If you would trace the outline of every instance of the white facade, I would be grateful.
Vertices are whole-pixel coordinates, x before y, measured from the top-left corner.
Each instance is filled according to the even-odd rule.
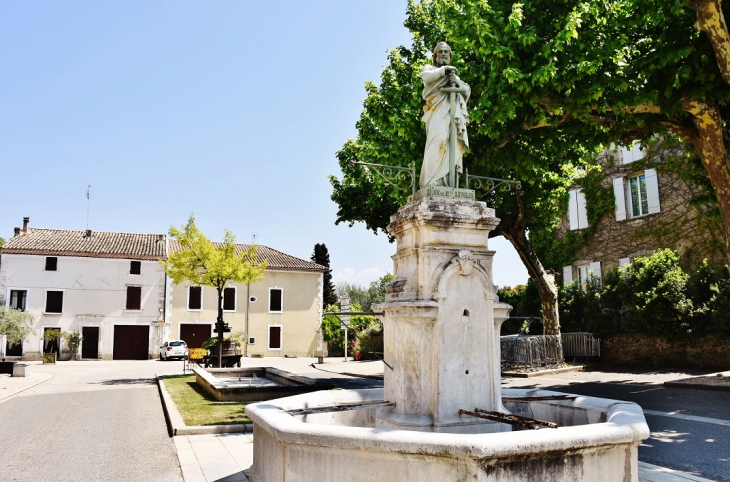
[[[50,256],[27,254],[3,254],[0,266],[0,305],[12,305],[12,292],[25,292],[25,310],[34,316],[36,334],[23,343],[22,354],[23,359],[39,359],[43,349],[42,333],[47,328],[60,328],[63,332],[76,331],[83,332],[85,328],[98,328],[97,358],[114,359],[115,339],[116,325],[133,325],[147,328],[146,350],[149,357],[157,357],[157,347],[165,337],[165,325],[156,323],[164,314],[166,276],[157,260],[139,260],[96,257],[58,256],[56,271],[46,270],[46,259]],[[48,313],[48,291],[61,292],[62,305],[59,313]],[[139,309],[128,309],[128,287],[140,294]],[[140,274],[131,274],[133,261],[138,264]],[[62,346],[60,355],[63,360],[68,356],[67,346]],[[89,344],[89,349],[95,340],[89,339],[81,342]],[[134,333],[141,334],[145,329],[138,329]],[[7,347],[2,339],[2,352]],[[119,356],[123,349],[118,348]],[[93,329],[85,332],[95,333]]]

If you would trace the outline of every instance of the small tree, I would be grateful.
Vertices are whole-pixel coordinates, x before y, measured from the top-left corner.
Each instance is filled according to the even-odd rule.
[[[61,335],[64,340],[66,340],[68,346],[71,353],[71,359],[75,360],[77,356],[78,350],[81,344],[83,337],[80,332],[76,331],[69,331],[71,332],[66,332]]]
[[[257,258],[257,249],[255,245],[244,247],[235,244],[235,236],[226,229],[223,243],[213,243],[196,227],[194,215],[191,214],[187,224],[180,229],[170,226],[169,235],[180,245],[180,249],[170,254],[167,260],[160,261],[165,271],[176,285],[186,280],[196,286],[210,286],[216,289],[218,298],[216,327],[218,334],[218,366],[222,366],[222,347],[224,335],[223,308],[223,294],[226,287],[235,282],[249,285],[262,280],[268,263],[265,259],[260,262]]]
[[[330,259],[327,247],[324,243],[315,244],[313,253],[310,259],[314,262],[328,268],[326,272],[323,275],[323,305],[328,306],[337,303],[337,296],[334,285],[332,281],[332,276],[330,268]]]
[[[0,306],[0,334],[5,334],[8,345],[16,345],[27,339],[31,334],[35,334],[35,330],[33,329],[34,319],[30,313],[9,307],[4,306]]]

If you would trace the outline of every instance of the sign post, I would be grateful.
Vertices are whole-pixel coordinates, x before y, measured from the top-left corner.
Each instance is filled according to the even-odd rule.
[[[344,361],[347,361],[348,342],[347,341],[347,330],[349,326],[350,322],[350,315],[343,315],[341,319],[344,326],[342,328],[344,331]],[[346,313],[350,312],[350,298],[346,294],[341,297],[341,312]]]

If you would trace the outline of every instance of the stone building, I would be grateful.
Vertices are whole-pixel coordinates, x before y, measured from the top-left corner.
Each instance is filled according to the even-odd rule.
[[[312,356],[324,350],[320,334],[323,302],[323,274],[328,268],[290,255],[260,244],[257,248],[257,258],[269,261],[263,280],[250,286],[234,283],[223,291],[223,317],[233,333],[242,332],[247,333],[243,352],[250,355],[281,356],[292,354],[302,356]],[[170,324],[171,337],[185,340],[190,348],[199,347],[207,339],[214,335],[213,330],[217,316],[217,291],[213,288],[191,286],[188,282],[173,286],[168,298],[169,310],[166,319]],[[170,241],[170,250],[180,249],[176,242]],[[238,244],[238,251],[245,251],[249,246]],[[248,315],[248,329],[246,323],[247,309]]]
[[[41,353],[55,351],[60,359],[67,359],[68,353],[62,343],[44,341],[42,335],[46,330],[77,331],[82,334],[81,357],[91,359],[145,359],[155,356],[164,336],[163,323],[158,323],[164,315],[166,275],[157,260],[166,256],[166,236],[162,234],[142,234],[29,228],[29,218],[24,218],[23,228],[16,228],[14,236],[1,248],[0,279],[0,304],[27,311],[34,316],[36,334],[20,345],[9,346],[2,340],[6,356],[10,359],[40,360]]]
[[[586,194],[581,186],[575,186],[570,192],[568,213],[557,230],[557,239],[563,238],[568,234],[588,230],[585,242],[577,248],[573,263],[562,268],[564,284],[577,280],[582,284],[590,276],[600,277],[612,269],[628,264],[637,257],[647,256],[659,249],[669,248],[679,251],[687,269],[695,269],[704,258],[716,263],[722,262],[723,256],[720,226],[710,218],[701,214],[703,207],[694,207],[691,201],[698,196],[699,190],[693,183],[684,180],[667,166],[669,159],[682,154],[679,150],[664,148],[642,148],[636,141],[632,147],[604,151],[597,159],[603,170],[599,188],[613,193],[613,205],[610,210],[599,215],[592,226],[589,222]]]

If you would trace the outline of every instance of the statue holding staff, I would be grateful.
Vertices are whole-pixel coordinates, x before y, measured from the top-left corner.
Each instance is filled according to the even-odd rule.
[[[462,160],[464,151],[468,148],[468,139],[466,127],[468,121],[467,102],[470,95],[470,87],[457,76],[457,69],[451,66],[452,54],[451,48],[444,42],[439,42],[433,50],[433,65],[426,65],[421,72],[424,85],[423,96],[425,102],[423,120],[426,124],[427,138],[420,178],[420,188],[430,185],[457,187],[456,177],[462,170]]]

